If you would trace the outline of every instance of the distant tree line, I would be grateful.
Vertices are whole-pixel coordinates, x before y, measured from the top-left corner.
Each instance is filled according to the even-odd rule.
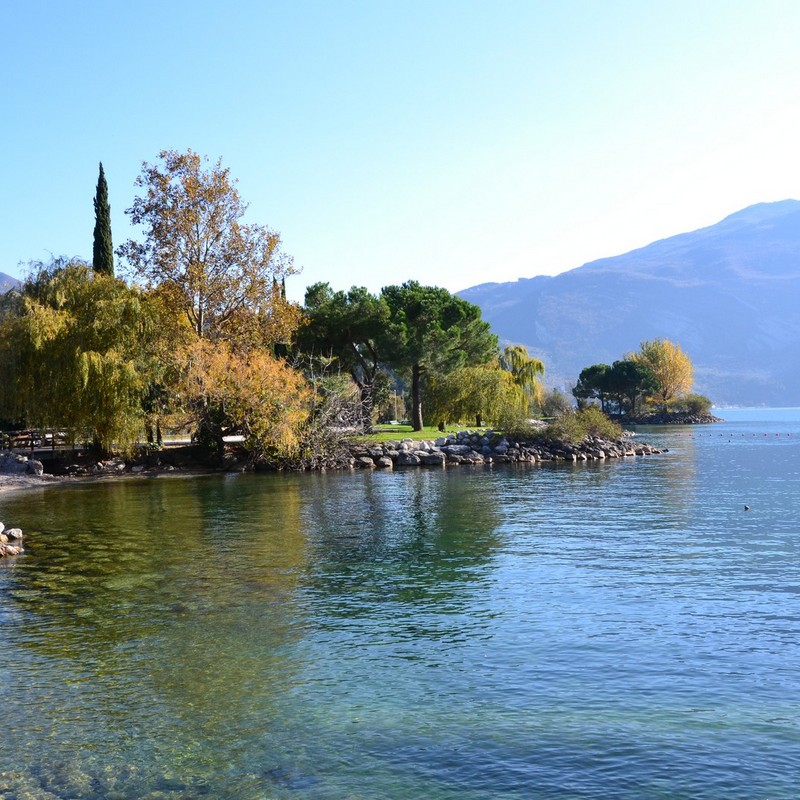
[[[638,351],[631,353],[610,365],[602,363],[589,366],[582,370],[572,393],[581,407],[596,400],[603,412],[620,416],[635,416],[649,410],[670,411],[684,411],[695,414],[703,414],[709,411],[711,403],[706,397],[691,393],[694,369],[690,359],[678,344],[664,338],[642,342]]]

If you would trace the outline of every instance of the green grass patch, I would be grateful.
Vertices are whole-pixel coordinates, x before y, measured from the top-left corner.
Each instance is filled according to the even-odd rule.
[[[455,433],[466,428],[452,426],[446,428],[444,433],[435,426],[424,427],[422,431],[413,431],[411,425],[380,425],[375,427],[372,434],[356,437],[354,441],[363,442],[372,442],[379,443],[406,439],[421,440],[433,440],[451,433]],[[469,431],[476,431],[481,429],[469,427]]]

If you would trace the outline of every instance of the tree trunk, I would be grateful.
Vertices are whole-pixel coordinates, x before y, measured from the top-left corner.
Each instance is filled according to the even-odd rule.
[[[372,420],[374,405],[373,387],[371,383],[364,383],[360,385],[360,417],[361,427],[366,434],[372,432]]]
[[[412,366],[412,427],[413,431],[422,431],[423,425],[420,378],[421,372],[420,367],[417,363]]]

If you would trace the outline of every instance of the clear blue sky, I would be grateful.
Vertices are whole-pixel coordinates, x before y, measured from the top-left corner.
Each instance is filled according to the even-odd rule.
[[[192,2],[13,2],[3,3],[1,36],[3,189],[0,193],[0,271],[22,276],[24,262],[56,255],[91,257],[94,195],[99,160],[103,162],[109,185],[115,247],[136,234],[126,216],[142,161],[154,161],[162,148],[191,149],[229,165],[250,208],[247,219],[276,229],[303,272],[289,281],[289,296],[301,301],[306,284],[325,279],[338,289],[362,284],[372,290],[411,278],[455,291],[476,284],[558,272],[705,225],[756,202],[800,197],[800,3],[795,0],[588,1],[473,0]]]

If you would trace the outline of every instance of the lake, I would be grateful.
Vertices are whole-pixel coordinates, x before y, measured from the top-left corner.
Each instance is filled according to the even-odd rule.
[[[640,429],[640,439],[671,450],[663,455],[570,465],[468,467],[346,474],[167,477],[44,488],[0,496],[0,520],[27,530],[26,556],[0,562],[0,799],[9,800],[168,798],[431,800],[547,799],[797,798],[800,772],[800,410],[723,410],[727,422],[710,426]]]

